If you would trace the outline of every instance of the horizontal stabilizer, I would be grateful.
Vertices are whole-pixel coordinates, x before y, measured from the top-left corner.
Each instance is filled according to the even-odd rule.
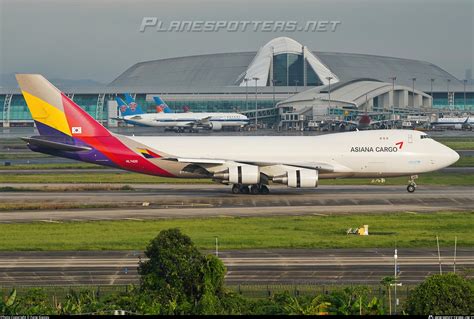
[[[57,142],[52,141],[40,138],[30,137],[23,137],[22,140],[26,141],[28,144],[40,147],[45,148],[64,151],[70,151],[74,152],[85,151],[90,151],[91,149],[90,147],[68,144]]]

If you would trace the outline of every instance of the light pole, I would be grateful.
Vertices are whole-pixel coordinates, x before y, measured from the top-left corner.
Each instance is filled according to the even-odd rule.
[[[450,109],[449,106],[449,95],[450,97],[449,91],[450,83],[450,79],[447,79],[447,97],[448,109]]]
[[[275,107],[275,85],[278,81],[274,79],[270,80],[272,81],[273,89],[273,107]]]
[[[394,312],[395,315],[397,312],[397,275],[397,261],[398,257],[397,253],[397,249],[395,249],[394,260],[394,297],[395,301]]]
[[[436,80],[433,78],[430,79],[431,83],[431,109],[433,109],[433,98],[434,100],[433,95],[433,82]]]
[[[246,86],[246,110],[248,110],[248,83],[249,79],[248,78],[244,78],[244,79]]]
[[[218,257],[218,238],[219,237],[215,236],[215,256]]]
[[[253,80],[255,80],[255,114],[255,130],[257,130],[258,124],[258,104],[257,100],[258,88],[257,84],[259,79],[258,77],[253,77]]]
[[[415,108],[415,84],[416,78],[412,78],[412,96],[413,108]]]
[[[326,77],[326,78],[328,81],[328,108],[330,114],[331,108],[331,80],[334,78],[329,76],[330,77]]]
[[[457,247],[457,236],[455,236],[455,241],[454,256],[454,261],[453,265],[454,269],[454,275],[456,272],[456,263]]]
[[[395,77],[390,77],[390,78],[392,81],[392,129],[393,129],[395,121],[395,108],[394,103],[395,105],[395,82],[397,78]]]
[[[294,81],[295,83],[295,95],[297,93],[298,83],[300,81],[296,80]]]
[[[466,110],[466,85],[467,81],[465,78],[463,81],[464,88],[463,86],[464,92],[463,92],[464,94],[464,110]]]

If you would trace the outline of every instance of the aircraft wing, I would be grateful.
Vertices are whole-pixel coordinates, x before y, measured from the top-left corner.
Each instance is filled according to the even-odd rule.
[[[64,143],[48,140],[43,138],[29,137],[23,137],[21,139],[28,143],[28,144],[47,149],[63,151],[79,152],[80,151],[90,151],[91,149],[90,147]]]
[[[183,126],[187,126],[195,128],[196,127],[210,126],[211,124],[209,120],[211,119],[211,115],[207,117],[190,121],[183,124]]]
[[[312,169],[320,171],[329,172],[334,172],[334,167],[330,164],[318,162],[287,162],[267,161],[263,162],[257,161],[249,161],[245,160],[241,161],[237,161],[222,159],[214,159],[192,158],[180,158],[168,157],[162,159],[167,160],[176,161],[200,166],[206,169],[211,166],[221,165],[226,166],[233,166],[240,163],[241,164],[252,165],[260,167],[269,167],[278,165],[282,165],[291,167],[300,168]]]
[[[210,116],[199,119],[194,120],[196,121],[188,122],[186,125],[194,127],[207,126],[209,126],[211,124],[209,120],[211,119],[211,116]]]
[[[206,116],[208,117],[205,117],[201,119],[197,120],[197,123],[202,123],[200,124],[209,123],[209,121],[211,118],[211,116]]]

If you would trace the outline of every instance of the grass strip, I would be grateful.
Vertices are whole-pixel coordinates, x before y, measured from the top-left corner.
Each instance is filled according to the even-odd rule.
[[[224,217],[180,219],[108,221],[49,223],[43,222],[8,224],[0,224],[0,251],[30,250],[143,250],[146,244],[162,230],[177,227],[190,236],[200,249],[213,249],[216,235],[219,239],[220,249],[292,248],[386,248],[393,247],[416,248],[436,248],[436,235],[439,235],[440,246],[453,246],[456,235],[458,247],[473,247],[472,225],[474,224],[474,212],[442,212],[426,214],[408,213],[368,214],[356,214],[317,216],[243,217]],[[346,235],[346,229],[357,227],[365,224],[369,225],[369,236]]]

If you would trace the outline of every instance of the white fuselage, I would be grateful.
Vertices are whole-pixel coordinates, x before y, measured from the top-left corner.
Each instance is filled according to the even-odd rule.
[[[450,117],[448,118],[440,118],[436,121],[431,123],[431,125],[439,127],[449,127],[462,128],[463,125],[473,125],[474,123],[474,119],[466,117]]]
[[[248,118],[244,115],[237,113],[196,113],[188,112],[186,113],[149,113],[137,115],[131,115],[123,117],[123,118],[127,123],[137,125],[159,127],[168,127],[172,128],[177,127],[199,127],[212,129],[224,127],[242,127],[248,124]]]
[[[216,159],[244,163],[261,163],[261,172],[270,176],[281,174],[281,166],[294,164],[317,163],[326,164],[334,168],[332,172],[321,172],[320,178],[352,177],[404,176],[433,171],[446,167],[457,161],[459,156],[456,152],[428,137],[425,133],[411,130],[377,130],[375,131],[361,131],[312,136],[241,136],[173,137],[128,137],[133,140],[165,154],[170,154],[174,157],[193,159]],[[177,176],[190,176],[181,172],[182,163],[178,163],[174,166],[166,162],[167,169]],[[219,171],[218,165],[210,170]]]

